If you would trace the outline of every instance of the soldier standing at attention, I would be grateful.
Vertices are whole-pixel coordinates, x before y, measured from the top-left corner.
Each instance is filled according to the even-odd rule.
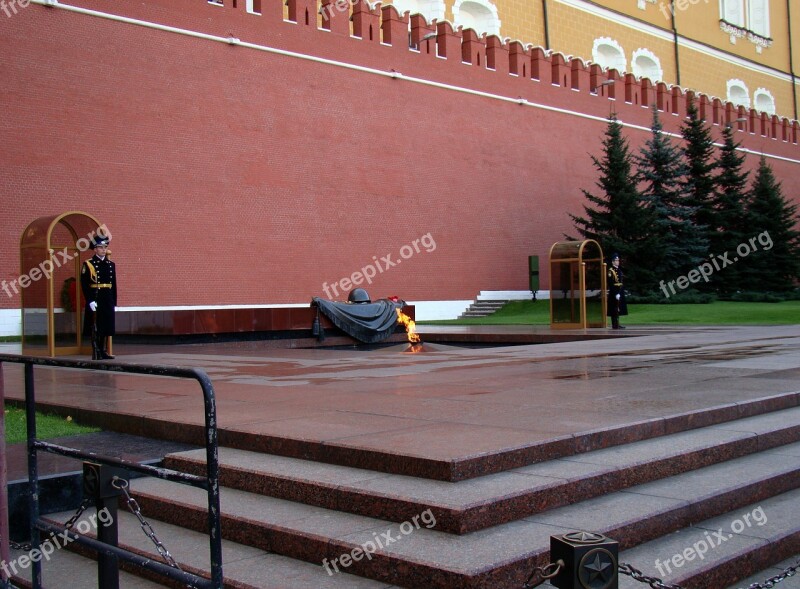
[[[107,250],[110,241],[108,237],[97,235],[92,239],[91,246],[95,253],[91,258],[85,261],[81,269],[81,285],[86,304],[84,316],[84,328],[83,333],[85,337],[93,338],[93,359],[115,359],[108,352],[108,337],[115,335],[115,310],[117,303],[117,292],[115,264],[107,256]]]
[[[615,253],[611,255],[611,264],[608,269],[607,282],[608,289],[607,308],[607,314],[611,317],[613,329],[626,329],[619,322],[619,317],[628,314],[623,282],[623,273],[620,264],[620,258],[619,254]]]

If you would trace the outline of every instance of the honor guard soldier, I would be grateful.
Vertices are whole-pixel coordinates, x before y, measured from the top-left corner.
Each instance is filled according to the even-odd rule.
[[[607,281],[608,290],[607,305],[607,314],[611,317],[613,329],[626,329],[619,322],[619,317],[628,314],[623,281],[623,272],[620,263],[620,258],[619,254],[615,253],[611,255],[611,264],[608,268]]]
[[[86,303],[84,317],[84,336],[92,339],[93,359],[115,359],[108,352],[108,338],[115,334],[115,310],[117,303],[117,291],[115,263],[106,257],[109,241],[108,237],[97,235],[92,240],[91,247],[94,251],[94,255],[83,263],[81,270],[81,286]]]

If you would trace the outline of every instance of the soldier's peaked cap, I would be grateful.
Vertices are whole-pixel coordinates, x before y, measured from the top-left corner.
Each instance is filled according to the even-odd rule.
[[[91,249],[95,249],[98,246],[108,246],[110,241],[109,237],[101,235],[96,235],[92,238],[91,245]]]

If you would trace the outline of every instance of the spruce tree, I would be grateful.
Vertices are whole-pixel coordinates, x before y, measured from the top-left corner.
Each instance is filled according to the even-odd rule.
[[[647,254],[647,211],[642,207],[633,172],[633,159],[626,139],[622,133],[622,126],[613,113],[609,118],[605,134],[602,157],[591,156],[594,166],[599,171],[599,178],[596,184],[598,191],[597,196],[586,189],[582,191],[590,205],[584,205],[585,216],[569,215],[583,238],[597,240],[607,257],[616,251],[623,259],[627,288],[638,289],[642,283],[652,283],[652,276],[648,277]]]
[[[702,257],[707,258],[711,232],[716,225],[713,199],[715,184],[714,172],[716,165],[714,159],[715,149],[709,126],[700,117],[694,100],[690,99],[687,104],[687,119],[681,127],[681,133],[684,140],[683,153],[687,168],[684,183],[684,190],[687,195],[687,204],[694,209],[693,222],[705,242],[706,250]],[[696,284],[700,290],[710,290],[710,284],[703,282]]]
[[[695,209],[689,205],[690,196],[686,189],[686,179],[687,169],[681,150],[674,146],[669,136],[663,132],[657,109],[653,108],[652,134],[636,159],[639,185],[642,200],[652,213],[650,235],[655,247],[649,264],[659,284],[668,283],[696,268],[707,253],[707,240],[694,223]],[[673,290],[670,295],[679,294]]]
[[[743,169],[744,165],[745,155],[737,150],[739,143],[734,141],[733,130],[729,124],[723,128],[723,143],[717,162],[716,188],[713,199],[714,221],[710,235],[710,247],[711,257],[718,269],[712,276],[714,287],[721,296],[726,297],[742,289],[742,270],[736,250],[737,246],[749,238],[751,231],[745,217],[748,196],[747,183],[749,173]]]
[[[792,290],[800,274],[800,232],[794,229],[798,225],[797,206],[791,203],[783,196],[780,183],[776,181],[772,168],[767,163],[766,158],[762,155],[753,182],[746,215],[751,228],[748,246],[751,252],[742,262],[744,283],[741,290],[776,292]]]

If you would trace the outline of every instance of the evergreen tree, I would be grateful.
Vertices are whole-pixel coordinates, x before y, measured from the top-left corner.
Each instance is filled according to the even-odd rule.
[[[800,274],[800,233],[795,228],[798,222],[797,206],[784,199],[780,183],[776,181],[772,168],[766,163],[766,158],[762,155],[753,183],[746,216],[751,228],[748,243],[751,252],[744,263],[742,290],[777,292],[791,290],[794,286]]]
[[[711,228],[716,226],[713,199],[715,184],[714,172],[716,165],[714,158],[715,149],[709,126],[699,117],[699,113],[694,100],[690,99],[687,104],[687,119],[681,127],[681,133],[684,140],[683,153],[687,168],[685,179],[683,183],[684,190],[687,195],[687,204],[694,209],[692,221],[704,240],[706,249],[702,257],[707,259]],[[705,281],[696,285],[702,290],[707,290]]]
[[[732,127],[728,125],[723,128],[723,143],[717,162],[718,174],[716,178],[716,188],[713,200],[714,221],[710,235],[710,246],[711,258],[720,269],[713,274],[712,281],[719,295],[727,296],[741,289],[742,269],[740,265],[736,250],[739,244],[746,241],[751,232],[745,217],[748,196],[747,183],[749,173],[743,170],[745,155],[737,151],[739,143],[734,141]]]
[[[669,281],[686,274],[700,263],[707,253],[707,242],[704,235],[694,224],[695,209],[689,205],[690,196],[686,191],[686,180],[687,168],[681,152],[663,132],[657,109],[653,108],[652,134],[636,159],[641,198],[652,213],[651,238],[655,247],[649,265],[659,283]]]
[[[624,260],[626,287],[636,289],[643,283],[652,283],[652,276],[648,277],[648,264],[646,255],[648,212],[642,207],[633,172],[633,160],[627,141],[622,133],[622,126],[613,114],[609,118],[604,140],[602,158],[591,156],[595,167],[600,174],[596,185],[600,194],[595,195],[586,190],[581,190],[590,204],[584,206],[585,217],[569,215],[583,238],[597,240],[607,257],[617,251]]]

